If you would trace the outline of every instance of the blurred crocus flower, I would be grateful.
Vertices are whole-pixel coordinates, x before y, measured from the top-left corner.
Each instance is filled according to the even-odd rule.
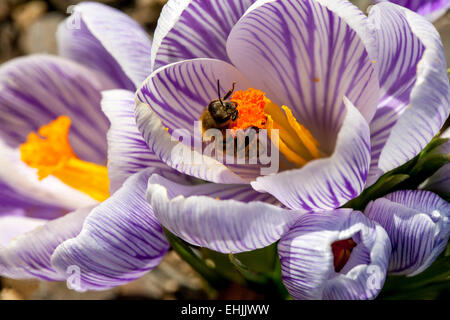
[[[91,34],[89,39],[99,50],[92,55],[104,63],[94,68],[87,64],[83,65],[62,57],[39,55],[16,59],[0,66],[0,138],[0,275],[13,278],[36,278],[48,280],[70,280],[72,288],[78,290],[103,289],[132,281],[157,265],[169,247],[162,230],[144,196],[149,175],[160,167],[160,175],[171,171],[146,148],[141,160],[147,164],[143,167],[126,166],[122,160],[124,145],[123,136],[130,137],[135,156],[145,144],[135,126],[133,109],[134,97],[131,92],[128,96],[129,103],[116,103],[117,90],[103,91],[118,88],[135,89],[134,82],[141,72],[145,72],[145,65],[140,65],[136,74],[126,68],[127,63],[134,60],[125,56],[133,46],[133,39],[137,39],[144,55],[150,56],[151,41],[135,21],[118,11],[102,5],[96,5],[88,10],[97,10],[98,15],[82,17],[80,29],[70,29],[77,24],[62,23],[61,28],[73,32]],[[95,32],[104,29],[96,24],[100,18],[110,21],[119,21],[111,32],[125,34],[130,41],[125,53],[123,43],[113,43]],[[77,257],[68,267],[58,268],[57,262],[70,254]],[[108,135],[109,151],[107,145],[108,119],[111,125]],[[75,240],[65,241],[78,236]]]
[[[429,20],[433,21],[437,19],[443,15],[450,7],[450,1],[446,0],[389,0],[391,2],[403,6],[424,16]],[[375,0],[372,2],[377,3],[382,2],[387,0]]]

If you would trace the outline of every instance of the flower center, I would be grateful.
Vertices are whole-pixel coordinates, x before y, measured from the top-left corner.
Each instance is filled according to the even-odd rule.
[[[68,137],[71,124],[71,119],[65,116],[60,116],[55,120],[48,124],[41,127],[37,133],[33,132],[29,134],[26,142],[20,146],[21,160],[29,166],[38,170],[37,173],[40,181],[50,175],[53,175],[66,184],[90,196],[97,201],[103,201],[109,197],[109,182],[107,168],[96,164],[78,159],[71,147]]]
[[[309,161],[321,157],[318,141],[314,138],[310,131],[300,124],[293,115],[291,110],[286,106],[280,107],[268,99],[262,91],[250,88],[245,91],[236,91],[229,101],[237,103],[238,118],[231,123],[229,128],[233,131],[244,130],[250,127],[262,129],[267,129],[269,137],[282,154],[290,161],[299,166],[303,166]],[[276,129],[280,132],[277,136],[273,136],[272,129]]]
[[[340,272],[345,265],[348,261],[350,257],[351,253],[353,249],[357,244],[353,241],[352,237],[348,239],[337,241],[335,242],[331,245],[334,258],[334,268],[336,272]]]

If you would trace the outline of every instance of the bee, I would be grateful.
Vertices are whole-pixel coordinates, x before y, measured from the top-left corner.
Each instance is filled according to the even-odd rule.
[[[236,120],[238,116],[237,103],[232,101],[227,101],[234,91],[236,82],[233,82],[232,87],[226,94],[223,98],[221,98],[220,91],[220,82],[218,79],[217,81],[218,99],[212,100],[206,109],[201,116],[202,129],[203,133],[209,129],[217,129],[224,130],[228,127],[231,122]]]

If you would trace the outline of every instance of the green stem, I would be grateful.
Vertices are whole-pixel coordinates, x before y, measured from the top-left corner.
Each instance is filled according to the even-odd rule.
[[[197,256],[190,246],[189,244],[174,235],[169,231],[167,229],[163,228],[166,235],[168,241],[174,250],[179,254],[181,258],[185,261],[196,271],[214,288],[219,290],[228,287],[230,283],[227,279],[224,278],[213,269],[206,264],[204,260]]]

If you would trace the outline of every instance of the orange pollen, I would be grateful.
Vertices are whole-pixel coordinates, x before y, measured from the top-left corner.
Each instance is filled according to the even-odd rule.
[[[55,120],[48,124],[41,127],[37,133],[33,132],[29,134],[26,142],[20,146],[21,160],[30,167],[37,169],[38,178],[41,180],[51,175],[57,178],[67,185],[88,195],[97,201],[102,201],[109,197],[109,181],[107,167],[79,159],[73,151],[68,138],[71,122],[70,118],[64,116],[60,116]]]
[[[20,146],[21,158],[27,165],[34,168],[38,168],[38,175],[41,180],[51,174],[56,170],[61,167],[71,158],[76,157],[69,143],[68,136],[71,124],[71,119],[65,116],[60,116],[55,120],[48,124],[41,127],[38,131],[39,135],[33,132],[28,135],[27,142]]]
[[[264,129],[267,119],[264,110],[266,103],[265,93],[256,89],[250,88],[246,90],[236,91],[230,100],[237,103],[238,116],[236,120],[230,124],[230,129],[234,131],[245,130],[250,127]]]
[[[353,241],[352,237],[348,239],[337,241],[335,242],[331,245],[334,258],[334,268],[336,272],[340,272],[345,265],[348,261],[350,257],[351,253],[353,249],[357,244]]]

